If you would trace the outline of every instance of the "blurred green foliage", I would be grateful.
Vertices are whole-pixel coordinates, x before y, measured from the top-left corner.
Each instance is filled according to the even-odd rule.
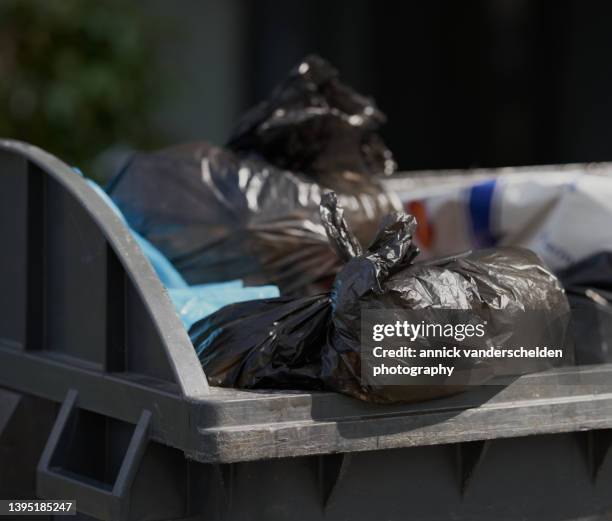
[[[145,147],[155,145],[148,119],[161,94],[159,86],[151,71],[153,49],[141,26],[142,10],[137,10],[133,2],[102,0],[1,0],[0,5],[0,136],[24,140],[48,150],[67,162],[89,170],[96,155],[114,145]]]

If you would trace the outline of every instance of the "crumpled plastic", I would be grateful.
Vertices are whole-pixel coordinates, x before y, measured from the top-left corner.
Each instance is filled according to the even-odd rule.
[[[134,231],[130,229],[131,234],[152,266],[164,287],[165,287],[179,317],[187,331],[197,321],[220,309],[227,304],[265,298],[273,298],[279,296],[278,288],[270,285],[266,286],[244,287],[243,281],[237,280],[220,283],[205,284],[190,286],[164,255],[148,241]],[[120,211],[102,188],[92,180],[88,180],[88,184],[93,189],[127,226],[124,218]],[[80,170],[74,169],[81,175]]]
[[[612,361],[612,252],[601,252],[573,265],[560,273],[559,277],[566,290],[571,309],[570,331],[574,338],[576,362],[581,365],[588,364],[606,363]]]
[[[288,78],[273,91],[269,98],[246,113],[234,131],[227,146],[240,154],[256,154],[281,169],[305,173],[313,180],[337,192],[380,191],[367,180],[373,175],[393,175],[397,166],[390,151],[376,132],[386,121],[386,117],[376,106],[373,100],[359,94],[339,80],[338,71],[319,56],[309,56],[290,72]]]
[[[326,194],[321,205],[322,220],[334,249],[346,263],[336,277],[332,292],[316,296],[263,300],[228,306],[192,326],[190,336],[211,385],[251,389],[262,388],[324,389],[341,392],[365,401],[381,403],[418,401],[452,394],[464,389],[449,385],[421,386],[411,385],[374,387],[361,380],[360,329],[362,309],[461,309],[489,320],[489,327],[495,337],[504,338],[512,336],[513,318],[518,312],[537,311],[542,319],[538,326],[542,331],[532,331],[535,339],[545,329],[561,345],[565,345],[565,334],[569,311],[568,302],[558,280],[531,251],[515,247],[471,252],[449,258],[419,263],[413,262],[418,253],[412,237],[417,223],[413,216],[402,213],[393,213],[384,218],[375,238],[365,252],[351,231],[334,194]],[[490,368],[487,378],[495,375],[495,368]]]
[[[532,250],[551,268],[557,272],[603,250],[612,250],[612,235],[604,224],[612,218],[612,179],[609,174],[603,175],[585,165],[567,165],[540,171],[535,166],[533,171],[526,167],[515,171],[500,169],[495,171],[466,170],[454,175],[435,173],[423,176],[398,176],[388,181],[390,189],[396,190],[406,210],[420,218],[416,236],[423,258],[450,254],[468,249],[502,246],[520,246]]]
[[[522,246],[534,251],[559,277],[566,290],[571,309],[570,329],[574,338],[575,357],[578,364],[604,363],[612,360],[612,237],[606,225],[612,218],[612,182],[609,167],[587,164],[550,167],[530,167],[494,170],[468,170],[445,176],[435,172],[420,176],[406,175],[389,181],[404,203],[407,210],[419,215],[416,237],[424,257],[443,255],[464,249],[505,245]]]
[[[336,71],[321,58],[310,57],[297,66],[266,102],[247,114],[225,149],[202,142],[183,145],[153,153],[138,153],[109,186],[108,191],[132,227],[163,252],[191,285],[239,279],[250,285],[275,284],[286,295],[314,294],[328,290],[341,265],[329,246],[318,212],[322,191],[336,189],[358,239],[365,245],[370,241],[382,216],[399,208],[399,200],[383,188],[380,179],[396,170],[392,155],[376,133],[385,118],[370,99],[361,96],[340,82]]]

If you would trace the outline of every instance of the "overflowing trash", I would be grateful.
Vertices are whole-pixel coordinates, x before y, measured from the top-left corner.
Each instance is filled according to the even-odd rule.
[[[226,148],[216,147],[204,142],[183,145],[157,152],[136,154],[107,190],[133,229],[149,241],[166,256],[190,284],[221,282],[239,279],[250,285],[277,285],[283,295],[306,295],[328,290],[340,264],[328,244],[318,211],[322,192],[331,188],[337,192],[360,242],[366,244],[371,240],[382,217],[400,207],[397,197],[384,189],[379,179],[394,172],[396,163],[376,132],[385,119],[371,100],[358,94],[340,82],[337,71],[321,58],[309,57],[294,69],[268,100],[249,112],[241,122]]]
[[[408,402],[444,396],[462,390],[454,386],[370,386],[360,378],[360,323],[362,308],[447,309],[463,309],[488,320],[493,337],[506,338],[514,334],[512,327],[514,314],[536,311],[541,320],[531,333],[536,339],[543,329],[551,333],[561,346],[564,342],[569,312],[568,302],[559,281],[531,251],[516,247],[483,250],[425,263],[414,263],[418,250],[413,241],[416,219],[406,213],[392,213],[385,217],[371,245],[365,251],[351,231],[333,193],[324,195],[320,213],[332,247],[345,264],[336,277],[332,292],[314,296],[262,300],[230,305],[194,325],[189,332],[208,379],[213,385],[251,389],[260,388],[324,389],[337,391],[370,402]],[[495,368],[491,367],[482,380],[495,375]],[[492,310],[504,312],[493,315]]]
[[[303,60],[265,100],[245,114],[223,148],[201,141],[150,153],[136,153],[106,190],[158,272],[190,334],[211,384],[247,388],[331,389],[371,402],[415,401],[460,391],[463,385],[379,386],[365,380],[360,372],[360,314],[365,304],[381,309],[459,309],[489,322],[492,337],[510,339],[515,334],[518,311],[537,313],[540,323],[532,328],[534,339],[544,332],[565,348],[569,306],[559,275],[571,303],[571,333],[576,339],[576,352],[562,362],[594,363],[611,360],[612,298],[610,254],[596,254],[612,250],[612,236],[602,224],[612,217],[612,179],[569,169],[544,174],[457,175],[404,178],[392,175],[397,165],[377,132],[386,119],[372,101],[340,82],[337,71],[321,58],[312,56]],[[503,364],[473,359],[474,379],[482,382],[504,373]],[[529,372],[530,365],[518,369],[518,373]]]
[[[484,174],[474,171],[460,175],[435,175],[394,180],[393,184],[406,210],[418,216],[419,223],[415,238],[425,258],[449,254],[467,249],[507,245],[523,246],[536,253],[560,278],[570,302],[572,317],[570,331],[574,339],[576,361],[579,365],[612,361],[611,290],[612,270],[609,253],[612,249],[612,235],[605,223],[612,221],[612,178],[603,169],[568,166],[545,170],[524,168],[517,171]]]

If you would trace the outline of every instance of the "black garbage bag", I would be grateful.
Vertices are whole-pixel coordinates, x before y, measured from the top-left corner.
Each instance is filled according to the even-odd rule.
[[[575,356],[577,364],[589,364],[604,363],[612,361],[612,252],[601,252],[571,266],[560,273],[559,277],[566,291],[570,305],[571,311],[570,332],[574,338]]]
[[[410,402],[438,397],[458,392],[464,387],[451,385],[419,386],[373,386],[361,380],[361,313],[364,308],[395,309],[440,309],[465,310],[488,320],[490,329],[496,338],[508,338],[513,335],[514,315],[532,310],[538,313],[538,330],[528,332],[535,339],[543,332],[563,346],[569,309],[564,292],[556,278],[531,251],[519,248],[485,250],[425,263],[412,263],[418,252],[411,238],[417,221],[411,216],[401,213],[390,214],[384,219],[377,235],[367,250],[363,251],[344,219],[334,194],[326,194],[321,205],[322,217],[332,246],[346,264],[336,277],[332,292],[305,298],[281,298],[240,303],[228,306],[192,326],[190,335],[211,385],[252,389],[263,388],[324,389],[337,391],[371,402]],[[489,371],[483,380],[494,375],[496,371]]]
[[[338,71],[320,57],[309,56],[290,72],[288,78],[275,89],[269,98],[249,111],[242,119],[228,142],[228,147],[237,152],[249,155],[255,153],[279,168],[307,174],[311,179],[337,192],[378,193],[381,188],[371,180],[373,175],[390,175],[396,171],[396,164],[391,153],[376,132],[387,119],[371,99],[361,95],[339,81]]]
[[[288,79],[276,89],[270,99],[245,117],[226,149],[203,142],[188,144],[157,152],[136,154],[108,188],[109,193],[132,227],[164,253],[191,284],[243,279],[248,285],[277,284],[282,295],[306,295],[328,290],[341,265],[329,246],[319,215],[320,194],[327,189],[336,190],[359,240],[366,244],[372,239],[382,216],[400,207],[396,197],[383,189],[379,178],[395,170],[391,154],[375,132],[385,118],[372,101],[354,92],[339,81],[335,70],[320,58],[308,58],[291,72]]]

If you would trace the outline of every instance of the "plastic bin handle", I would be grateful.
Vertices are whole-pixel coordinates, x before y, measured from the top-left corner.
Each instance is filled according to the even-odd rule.
[[[78,391],[70,389],[62,405],[38,465],[37,472],[37,496],[44,498],[53,498],[78,499],[77,508],[79,512],[103,520],[126,520],[129,512],[129,498],[131,487],[139,467],[146,448],[151,414],[149,410],[143,410],[139,420],[133,431],[130,441],[112,487],[100,483],[89,477],[62,468],[61,464],[62,456],[70,452],[71,438],[74,433],[66,430],[71,424],[71,420],[78,409]]]

